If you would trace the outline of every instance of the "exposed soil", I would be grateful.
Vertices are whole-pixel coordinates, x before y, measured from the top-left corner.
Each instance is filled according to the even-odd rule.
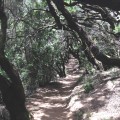
[[[109,70],[105,72],[106,71],[101,72],[101,73],[99,72],[93,75],[86,75],[84,79],[82,79],[81,83],[75,87],[72,91],[71,98],[68,106],[70,110],[70,111],[75,112],[74,119],[75,120],[120,120],[120,70],[115,68],[113,68]],[[94,83],[94,89],[87,93],[84,92],[84,80],[92,80]]]
[[[34,118],[34,120],[73,120],[72,116],[69,110],[69,108],[67,108],[67,102],[69,97],[71,93],[71,87],[76,81],[80,76],[80,72],[78,70],[78,64],[76,60],[74,59],[70,59],[68,65],[66,65],[67,74],[66,78],[58,78],[57,82],[52,82],[47,86],[44,88],[40,88],[35,91],[35,93],[28,98],[27,99],[27,103],[26,101],[27,107],[32,114]]]
[[[92,74],[85,74],[84,78],[82,76],[84,72],[79,70],[78,69],[78,64],[76,60],[74,59],[70,59],[69,63],[66,67],[67,71],[67,77],[65,78],[58,78],[57,82],[52,82],[47,86],[44,88],[40,88],[36,90],[34,94],[27,98],[27,107],[32,114],[34,118],[34,120],[120,120],[120,70],[115,68],[109,70],[105,72],[105,71],[102,72],[98,71],[91,75]],[[85,80],[89,80],[90,78],[94,83],[94,89],[88,93],[84,93],[84,88]],[[80,81],[77,85],[75,81],[79,81],[82,77],[82,81]]]

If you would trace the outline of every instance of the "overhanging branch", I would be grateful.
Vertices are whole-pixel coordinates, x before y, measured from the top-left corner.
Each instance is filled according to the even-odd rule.
[[[107,7],[111,9],[116,11],[120,11],[120,0],[75,0],[81,3],[83,3],[93,5],[97,5],[103,7]]]
[[[1,32],[0,45],[0,54],[2,54],[3,56],[4,52],[6,39],[6,35],[7,23],[7,19],[6,15],[4,11],[0,10],[0,14],[1,26]]]
[[[55,0],[53,1],[58,9],[62,14],[65,18],[68,24],[68,26],[76,32],[81,40],[84,47],[84,52],[88,46],[89,50],[90,56],[91,59],[92,57],[92,62],[94,62],[94,66],[96,64],[95,59],[94,60],[92,56],[93,55],[97,60],[98,60],[102,62],[102,63],[107,65],[111,67],[111,66],[115,66],[120,67],[120,60],[119,58],[113,59],[115,58],[109,58],[104,54],[102,53],[101,55],[98,48],[98,50],[96,49],[92,49],[94,48],[94,44],[83,29],[83,28],[77,25],[74,21],[71,15],[65,8],[63,9],[62,9],[63,7],[61,3],[61,7],[62,6],[60,9],[60,3],[59,5],[54,2]],[[91,62],[89,59],[89,58],[87,59]],[[92,52],[92,55],[91,56],[91,52]]]

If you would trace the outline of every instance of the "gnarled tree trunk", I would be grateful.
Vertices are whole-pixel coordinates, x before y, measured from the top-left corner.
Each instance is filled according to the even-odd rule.
[[[84,52],[89,61],[99,69],[99,65],[96,62],[96,60],[100,61],[103,65],[103,68],[104,66],[106,70],[107,68],[115,66],[120,68],[120,59],[118,58],[109,58],[103,53],[99,51],[99,48],[94,45],[94,44],[83,29],[83,28],[76,23],[69,12],[65,9],[63,0],[60,0],[63,2],[58,2],[58,0],[52,0],[52,1],[56,6],[57,8],[62,14],[66,20],[69,28],[72,30],[74,30],[78,35],[79,37],[77,38],[81,40],[81,41]],[[53,17],[56,19],[55,10],[53,6],[52,5],[50,0],[46,0],[50,9],[50,11]],[[99,0],[83,0],[84,2],[88,3],[92,2],[90,3],[93,4],[91,3]],[[118,0],[116,0],[116,3],[118,3]],[[110,0],[111,2],[114,0]],[[107,6],[110,4],[106,5]],[[60,28],[59,25],[58,27]],[[108,3],[107,1],[106,3]]]
[[[27,110],[25,106],[25,96],[24,91],[21,80],[20,79],[19,75],[17,71],[14,67],[5,56],[4,49],[5,49],[6,37],[7,22],[7,18],[5,13],[4,10],[3,4],[0,0],[0,14],[1,26],[1,30],[0,47],[0,66],[5,72],[7,76],[7,78],[1,75],[0,76],[0,89],[2,94],[3,100],[10,114],[10,119],[13,120],[29,120],[29,115]]]

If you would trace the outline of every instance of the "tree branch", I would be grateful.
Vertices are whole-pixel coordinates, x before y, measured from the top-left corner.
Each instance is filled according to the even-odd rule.
[[[59,17],[57,15],[54,8],[51,4],[50,0],[46,0],[50,10],[50,12],[54,18],[57,25],[59,29],[61,29],[65,28],[62,24]]]
[[[118,11],[120,10],[120,0],[75,0],[81,3],[83,3],[93,5],[97,5],[103,7],[107,7],[113,10]]]
[[[1,26],[1,32],[0,45],[0,54],[4,55],[5,44],[6,40],[6,36],[7,22],[7,18],[5,12],[0,10],[0,14]]]
[[[86,56],[88,55],[90,55],[90,57],[88,56],[88,59],[93,65],[93,62],[95,66],[96,64],[95,60],[91,54],[92,51],[92,53],[96,59],[100,61],[104,64],[107,64],[108,66],[112,66],[110,65],[120,67],[120,59],[118,58],[119,59],[109,58],[104,54],[103,53],[101,54],[99,53],[99,49],[92,49],[94,48],[94,44],[83,29],[82,27],[78,26],[78,24],[76,24],[76,21],[75,23],[71,15],[66,9],[62,9],[63,7],[60,8],[60,4],[58,8],[58,4],[55,3],[57,2],[54,2],[58,9],[62,14],[65,18],[68,24],[68,26],[76,32],[81,40],[84,48],[84,51],[86,55]],[[87,52],[87,55],[85,51],[86,51],[86,50],[87,46],[89,50],[89,53]],[[90,61],[89,59],[90,58]]]

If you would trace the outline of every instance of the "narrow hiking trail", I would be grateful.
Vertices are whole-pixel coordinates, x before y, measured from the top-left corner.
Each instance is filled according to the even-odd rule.
[[[34,118],[34,120],[73,120],[72,115],[70,113],[69,109],[67,107],[67,101],[70,95],[72,90],[71,87],[76,81],[80,76],[80,73],[76,71],[78,67],[78,65],[77,60],[76,60],[73,58],[71,58],[66,66],[67,74],[66,78],[58,78],[57,82],[51,82],[49,85],[44,88],[40,88],[35,91],[35,93],[28,98],[27,99],[27,103],[26,101],[27,107],[32,114]]]

